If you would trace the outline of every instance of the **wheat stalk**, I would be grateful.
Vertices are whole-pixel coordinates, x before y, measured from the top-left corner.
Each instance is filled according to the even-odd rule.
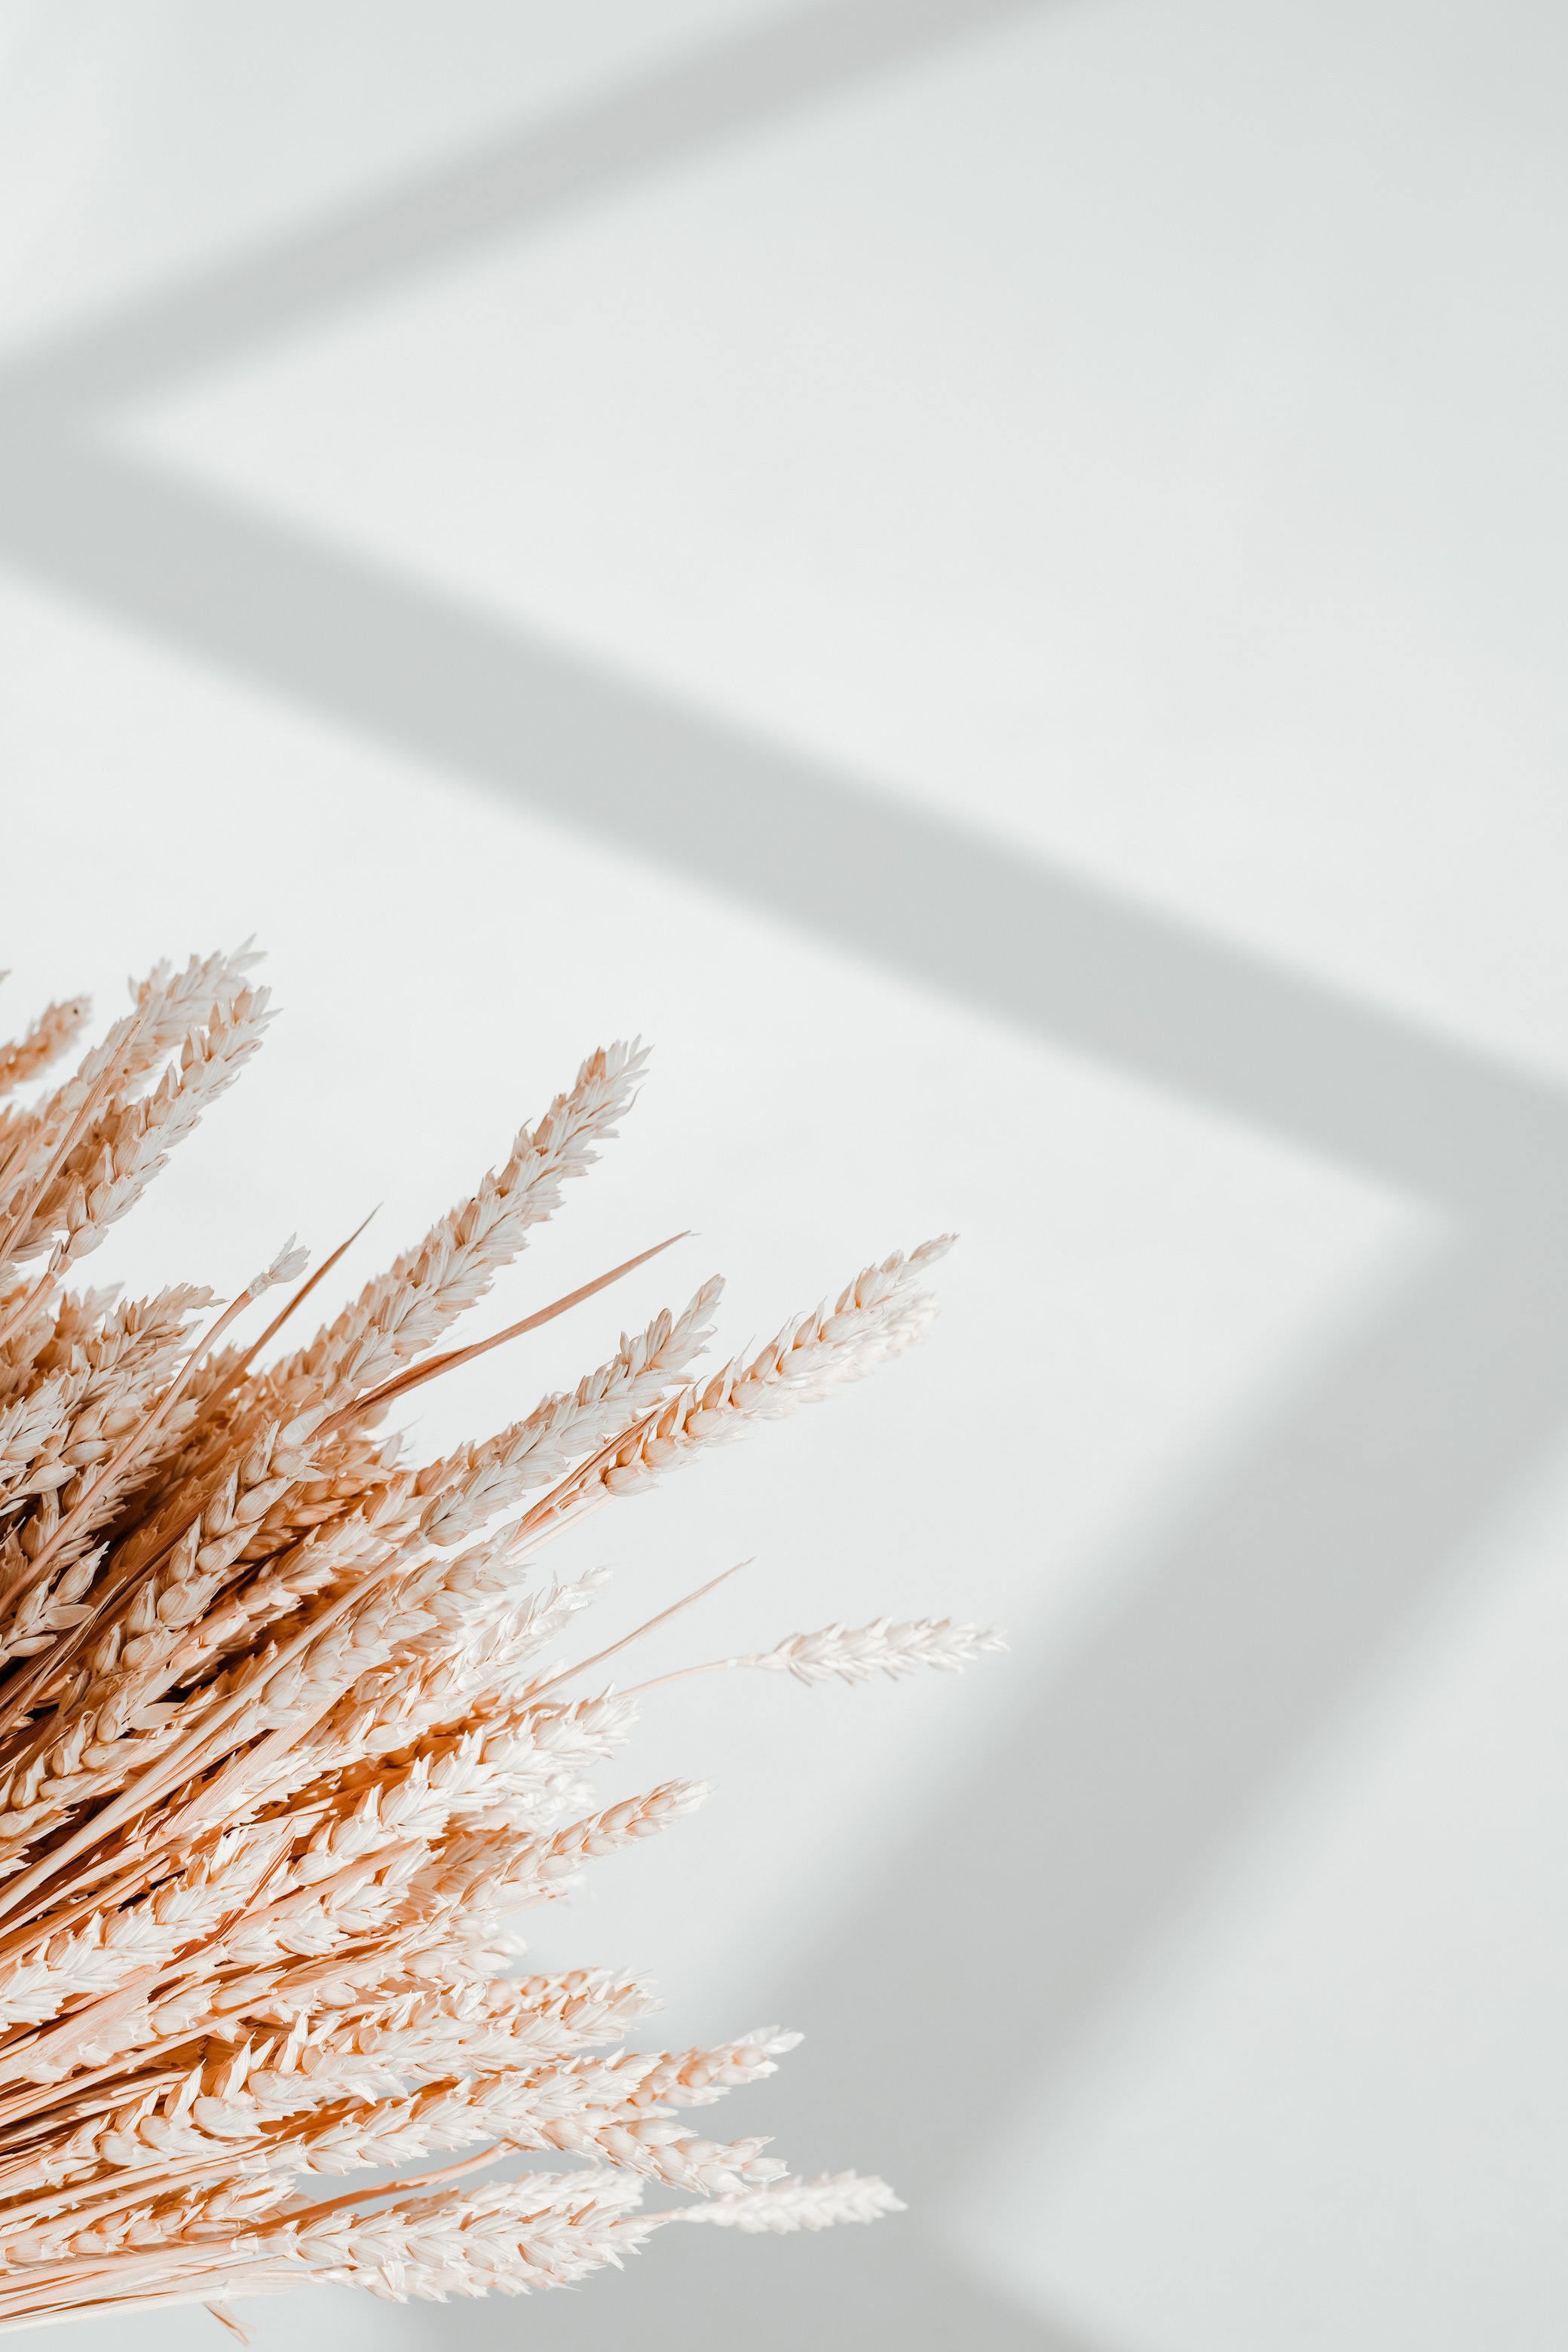
[[[943,1619],[832,1626],[618,1691],[591,1682],[595,1669],[713,1588],[711,1582],[574,1665],[548,1656],[602,1581],[542,1582],[538,1557],[551,1535],[710,1445],[824,1396],[918,1338],[931,1311],[922,1280],[947,1240],[881,1260],[752,1356],[696,1380],[721,1286],[655,1316],[596,1369],[490,1437],[408,1466],[384,1414],[421,1383],[568,1310],[671,1245],[644,1251],[484,1341],[431,1352],[615,1134],[647,1065],[640,1045],[598,1051],[493,1171],[304,1346],[268,1365],[265,1351],[342,1249],[246,1345],[226,1335],[268,1289],[300,1281],[304,1257],[289,1245],[200,1332],[211,1293],[182,1286],[141,1301],[62,1286],[258,1046],[271,1014],[248,948],[150,973],[123,1017],[59,1085],[24,1094],[85,1027],[86,1001],[50,1006],[0,1061],[0,2330],[204,2301],[228,2325],[224,2300],[331,2278],[394,2297],[521,2292],[574,2282],[681,2221],[758,2232],[810,2230],[898,2210],[885,2183],[847,2174],[795,2180],[758,2138],[706,2140],[680,2115],[766,2075],[798,2037],[769,2028],[713,2047],[669,2053],[621,2046],[652,1998],[631,1978],[520,1974],[516,1915],[561,1897],[592,1863],[675,1824],[705,1793],[681,1781],[599,1801],[589,1778],[627,1738],[642,1693],[687,1675],[742,1665],[815,1683],[960,1666],[997,1637]],[[519,2150],[577,2158],[574,2169],[474,2184],[472,2174]],[[675,2190],[699,2202],[643,2210],[644,2194]]]

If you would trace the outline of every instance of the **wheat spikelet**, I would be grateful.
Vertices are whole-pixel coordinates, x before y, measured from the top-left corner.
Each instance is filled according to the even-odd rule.
[[[809,2230],[898,2210],[885,2184],[847,2174],[795,2181],[758,2137],[707,2140],[682,2116],[770,2073],[798,2037],[772,2028],[682,2052],[623,2046],[653,2001],[637,1979],[600,1970],[525,1975],[514,1918],[568,1892],[586,1867],[675,1825],[705,1794],[687,1781],[599,1799],[592,1778],[627,1739],[641,1695],[585,1681],[648,1626],[574,1665],[545,1660],[603,1580],[542,1581],[538,1554],[554,1531],[710,1445],[821,1397],[918,1338],[931,1311],[922,1281],[947,1241],[883,1259],[750,1358],[693,1381],[721,1293],[717,1280],[622,1339],[614,1356],[491,1437],[412,1465],[383,1417],[420,1382],[567,1310],[670,1246],[659,1243],[475,1347],[429,1352],[584,1171],[631,1102],[647,1057],[638,1045],[599,1051],[489,1175],[301,1349],[268,1366],[265,1348],[319,1275],[248,1344],[226,1336],[264,1292],[303,1273],[291,1244],[205,1328],[211,1293],[184,1285],[141,1300],[62,1287],[259,1045],[271,1013],[247,949],[156,969],[69,1076],[29,1101],[23,1091],[82,1030],[86,1003],[52,1005],[1,1058],[0,1307],[0,2330],[342,2280],[390,2297],[531,2292],[619,2262],[667,2222],[700,2221],[749,2232]],[[877,1621],[713,1662],[824,1682],[961,1666],[997,1637],[946,1620]],[[517,2150],[574,2159],[574,2168],[474,2185],[468,2175]],[[670,2190],[700,2202],[644,2210]]]
[[[598,1156],[593,1145],[615,1134],[614,1121],[628,1108],[647,1060],[646,1051],[635,1043],[601,1049],[584,1061],[570,1091],[557,1097],[535,1129],[521,1128],[505,1165],[487,1175],[475,1195],[436,1223],[416,1249],[404,1255],[308,1348],[281,1368],[279,1378],[288,1386],[310,1382],[331,1394],[370,1388],[424,1349],[488,1289],[496,1274],[525,1246],[528,1231],[554,1213],[566,1179],[584,1173]]]
[[[616,1356],[583,1379],[574,1391],[552,1395],[517,1425],[419,1474],[418,1489],[434,1495],[421,1519],[421,1530],[430,1542],[449,1546],[533,1489],[555,1482],[577,1456],[592,1453],[627,1421],[663,1397],[712,1334],[709,1318],[723,1286],[715,1279],[703,1286],[677,1318],[665,1309],[636,1338],[623,1336]]]
[[[794,1634],[767,1652],[739,1656],[729,1664],[786,1673],[810,1685],[836,1678],[849,1682],[868,1681],[877,1672],[895,1680],[923,1666],[948,1672],[956,1671],[982,1652],[1005,1646],[994,1630],[929,1619],[895,1623],[880,1618],[863,1627],[848,1628],[837,1623],[813,1633]]]
[[[90,1013],[90,999],[81,997],[47,1005],[21,1039],[0,1046],[0,1095],[8,1095],[37,1075],[70,1045],[79,1034]]]
[[[843,2173],[804,2179],[788,2179],[707,2205],[681,2210],[669,2219],[737,2228],[748,2233],[789,2233],[801,2230],[813,2231],[847,2221],[866,2222],[905,2208],[886,2183],[877,2177]]]

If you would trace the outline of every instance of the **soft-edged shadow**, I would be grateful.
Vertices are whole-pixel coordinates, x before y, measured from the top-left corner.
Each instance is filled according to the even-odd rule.
[[[756,135],[805,110],[862,89],[925,57],[1040,9],[1047,0],[828,0],[828,5],[785,7],[618,78],[574,104],[337,206],[317,218],[16,355],[0,372],[0,415],[39,417],[53,430],[323,320],[483,247],[626,192],[727,143]]]
[[[605,847],[650,860],[997,1016],[1421,1195],[1509,1214],[1562,1192],[1568,1155],[1568,1097],[1553,1085],[1230,944],[584,663],[450,598],[205,488],[100,447],[62,452],[47,442],[22,446],[0,468],[0,561],[360,732],[584,832]]]
[[[1568,1261],[1561,1223],[1568,1132],[1560,1090],[655,696],[603,674],[392,572],[60,426],[321,316],[500,235],[598,196],[1008,13],[982,0],[864,1],[783,17],[380,197],[11,367],[5,391],[16,425],[0,476],[0,561],[341,723],[1031,1031],[1453,1209],[1468,1229],[1288,1403],[1178,1525],[1112,1580],[1117,1600],[1049,1675],[1000,1751],[879,1877],[796,1988],[789,2009],[809,2042],[750,2111],[805,2168],[879,2166],[910,2196],[911,2213],[875,2231],[780,2245],[671,2231],[622,2284],[462,2315],[468,2340],[595,2346],[629,2323],[643,2346],[977,2347],[977,2352],[1089,2352],[1070,2336],[989,2298],[945,2253],[935,2222],[948,2185],[975,2172],[984,2126],[1109,2018],[1122,1987],[1256,1819],[1271,1786],[1471,1546],[1503,1496],[1558,1432],[1568,1400]],[[395,2314],[390,2341],[449,2333],[449,2313]]]
[[[1065,2352],[1077,2339],[994,2298],[945,2252],[939,2232],[944,2191],[984,2178],[987,2126],[1028,2096],[1048,2100],[1052,2071],[1110,2018],[1121,1990],[1266,1808],[1273,1787],[1410,1619],[1465,1562],[1498,1503],[1558,1435],[1568,1400],[1568,1253],[1532,1235],[1455,1246],[1434,1278],[1413,1279],[1338,1359],[1323,1366],[1141,1560],[1120,1564],[1116,1601],[1033,1694],[1009,1738],[889,1866],[868,1873],[866,1893],[782,2006],[808,2041],[746,2108],[743,2127],[770,2129],[800,2169],[881,2168],[910,2200],[906,2217],[810,2244],[671,2247],[657,2242],[637,2267],[637,2330],[650,2352],[703,2338],[772,2350],[969,2347],[979,2352]],[[536,2341],[563,2350],[601,2344],[611,2318],[589,2288],[575,2305],[552,2297],[532,2317]]]
[[[1110,2009],[1118,1981],[1201,1881],[1359,1664],[1415,1610],[1558,1423],[1568,1390],[1560,1212],[1565,1160],[1562,1101],[1555,1089],[1160,919],[574,664],[391,576],[104,453],[7,469],[0,484],[0,531],[13,553],[46,577],[364,730],[984,1007],[1243,1119],[1468,1212],[1468,1238],[1337,1367],[1128,1584],[1125,1603],[1040,1696],[1014,1754],[991,1766],[801,1989],[794,2015],[816,2033],[815,2053],[785,2074],[770,2116],[802,2163],[882,2162],[925,2214],[830,2246],[812,2264],[798,2248],[763,2250],[777,2288],[755,2302],[757,2269],[666,2246],[639,2265],[638,2325],[650,2345],[689,2335],[695,2278],[707,2326],[763,2346],[810,2330],[839,2343],[968,2341],[1002,2347],[1049,2338],[949,2269],[929,2220],[942,2179],[965,2169],[964,2134],[1011,2090],[1012,2041],[967,2040],[946,1999],[973,1952],[987,1955],[986,2017],[1029,2017],[1031,2064]],[[590,2296],[541,2305],[532,2325],[561,2335],[601,2325]]]

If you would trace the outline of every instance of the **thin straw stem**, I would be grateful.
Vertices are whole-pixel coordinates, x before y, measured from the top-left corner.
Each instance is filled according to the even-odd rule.
[[[15,1911],[19,1896],[32,1894],[67,1863],[100,1839],[110,1828],[121,1828],[158,1796],[190,1776],[193,1758],[252,1702],[252,1695],[242,1686],[153,1766],[72,1835],[13,1880],[0,1886],[0,1918]],[[269,1675],[276,1675],[370,1590],[378,1580],[401,1564],[393,1558],[369,1572],[313,1619],[269,1661]]]
[[[625,1698],[642,1696],[661,1686],[711,1673],[740,1666],[746,1661],[738,1655],[688,1665],[622,1690],[617,1696]]]
[[[440,1374],[458,1368],[500,1346],[538,1328],[608,1286],[679,1241],[692,1236],[689,1231],[672,1235],[531,1315],[484,1339],[441,1354],[392,1377],[375,1390],[341,1408],[321,1424],[324,1434],[383,1405]]]
[[[85,2303],[73,2302],[35,2314],[0,2317],[0,2334],[56,2324],[73,2323],[100,2316],[118,2318],[156,2309],[208,2303],[214,2294],[214,2280],[210,2277],[188,2291],[142,2296],[109,2295]],[[286,2291],[297,2283],[258,2266],[255,2274],[220,2273],[224,2285],[245,2294]]]
[[[90,1481],[79,1499],[29,1564],[28,1573],[4,1597],[10,1601],[37,1583],[51,1557],[89,1512],[91,1506],[107,1486],[129,1468],[174,1405],[199,1365],[227,1328],[259,1293],[252,1283],[233,1300],[190,1354],[176,1375],[117,1451]]]
[[[578,1676],[641,1639],[646,1634],[695,1603],[742,1569],[752,1564],[752,1556],[733,1564],[705,1584],[694,1590],[613,1643],[575,1664],[563,1669],[542,1684],[532,1686],[527,1696],[531,1704],[564,1682]],[[652,1685],[637,1685],[645,1689]]]
[[[279,1332],[300,1307],[360,1238],[378,1213],[381,1204],[377,1204],[345,1240],[339,1244],[308,1276],[281,1308],[235,1367],[229,1386],[242,1379],[261,1351]]]
[[[289,2210],[284,2218],[292,2224],[315,2221],[331,2213],[378,2197],[398,2195],[432,2187],[470,2174],[519,2151],[517,2142],[500,2138],[478,2154],[442,2168],[346,2191],[335,2198],[305,2208]]]

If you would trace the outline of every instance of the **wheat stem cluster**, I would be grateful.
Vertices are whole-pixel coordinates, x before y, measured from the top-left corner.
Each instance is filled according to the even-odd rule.
[[[922,1279],[946,1241],[883,1259],[755,1352],[700,1373],[721,1291],[717,1280],[623,1339],[612,1357],[495,1434],[416,1465],[382,1424],[395,1400],[481,1349],[442,1345],[614,1135],[644,1075],[640,1046],[597,1051],[490,1174],[306,1343],[270,1344],[342,1252],[310,1276],[292,1244],[227,1305],[186,1284],[136,1301],[66,1284],[260,1043],[271,1014],[248,950],[156,969],[62,1083],[44,1077],[86,1027],[85,1001],[50,1006],[0,1063],[0,2329],[341,2281],[394,2298],[522,2292],[577,2281],[674,2222],[779,2232],[875,2218],[898,2201],[875,2178],[793,2179],[758,2138],[706,2139],[684,2115],[768,2074],[796,2037],[765,2029],[707,2049],[629,2050],[624,2038],[655,2006],[644,1984],[609,1970],[525,1974],[515,1917],[565,1893],[591,1862],[660,1832],[701,1801],[702,1787],[674,1781],[599,1801],[588,1780],[629,1737],[637,1697],[595,1672],[631,1635],[574,1665],[560,1660],[600,1576],[550,1581],[540,1558],[552,1535],[704,1451],[851,1381],[919,1336],[931,1310]],[[690,1668],[750,1667],[813,1682],[956,1666],[995,1636],[944,1619],[797,1633],[772,1648]],[[498,1336],[535,1327],[657,1254],[649,1250]],[[270,1291],[285,1305],[248,1339],[237,1327]],[[510,2176],[473,2177],[518,2154],[545,2160]]]

